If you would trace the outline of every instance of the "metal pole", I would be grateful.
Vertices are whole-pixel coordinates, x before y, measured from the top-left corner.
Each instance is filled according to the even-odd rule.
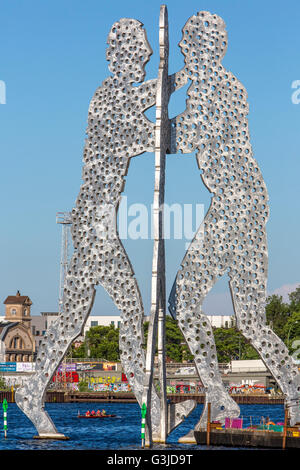
[[[64,284],[68,263],[68,258],[69,236],[69,228],[72,223],[71,213],[67,212],[58,212],[56,215],[56,223],[62,224],[62,234],[61,249],[60,270],[60,274],[59,297],[59,313],[62,313],[63,303]]]
[[[3,409],[4,425],[4,433],[5,439],[7,436],[7,412],[8,404],[6,399],[4,399],[3,402]]]
[[[207,414],[207,438],[206,440],[207,446],[210,446],[210,440],[211,422],[211,403],[208,403]]]
[[[146,369],[142,404],[147,406],[147,424],[149,435],[149,445],[152,446],[151,409],[151,393],[153,382],[153,373],[156,339],[158,339],[158,364],[160,391],[160,442],[165,443],[167,436],[167,410],[166,387],[165,352],[165,254],[163,224],[163,213],[165,182],[165,155],[168,151],[170,136],[169,130],[168,107],[170,92],[168,73],[168,23],[166,6],[162,5],[160,9],[159,30],[160,61],[157,82],[155,140],[155,179],[153,209],[154,242],[153,251],[152,274],[151,308],[149,324],[146,359]]]
[[[288,409],[286,405],[285,407],[285,411],[284,422],[283,439],[282,449],[285,449],[286,447],[287,428],[288,422]]]
[[[141,411],[142,417],[141,432],[142,448],[146,447],[145,446],[145,430],[146,420],[147,408],[145,404],[146,403],[143,403]]]

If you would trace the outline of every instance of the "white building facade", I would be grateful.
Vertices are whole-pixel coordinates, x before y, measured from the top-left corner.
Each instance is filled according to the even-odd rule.
[[[100,326],[114,326],[115,328],[119,328],[121,324],[121,317],[119,316],[113,315],[109,316],[101,315],[90,315],[88,318],[84,328],[84,335],[91,327]]]
[[[235,326],[235,316],[233,315],[206,315],[211,323],[212,327],[219,328],[230,328],[234,326]]]

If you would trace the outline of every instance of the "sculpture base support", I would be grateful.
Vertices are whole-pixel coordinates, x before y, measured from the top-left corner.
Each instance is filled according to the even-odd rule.
[[[68,437],[64,435],[59,433],[52,434],[48,433],[50,434],[42,434],[35,436],[34,435],[34,439],[44,439],[61,440],[69,440],[69,437]]]
[[[166,440],[164,440],[158,435],[153,435],[152,438],[152,444],[167,444]],[[151,448],[151,447],[148,436],[146,436],[145,443],[145,447],[147,448]]]
[[[191,430],[189,433],[184,436],[183,436],[178,439],[178,443],[189,444],[197,444],[197,442],[194,435],[194,430]]]
[[[164,440],[158,437],[153,437],[153,443],[164,444],[166,444],[166,440]]]

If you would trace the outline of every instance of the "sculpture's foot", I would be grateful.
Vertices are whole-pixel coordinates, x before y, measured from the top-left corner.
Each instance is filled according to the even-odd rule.
[[[223,425],[226,417],[237,418],[240,414],[240,408],[232,398],[223,390],[219,390],[215,389],[212,394],[207,394],[204,409],[201,416],[200,420],[195,427],[195,429],[191,430],[185,435],[179,438],[178,443],[197,444],[194,434],[194,431],[202,430],[207,428],[208,403],[211,403],[211,416],[210,421],[220,421]]]
[[[291,384],[289,384],[289,391],[288,395],[289,395],[286,400],[286,405],[289,411],[290,423],[291,426],[295,425],[296,423],[300,423],[300,374],[298,373],[293,379]]]
[[[187,400],[181,403],[171,404],[168,405],[168,435],[179,425],[183,422],[185,418],[189,416],[191,412],[195,409],[197,405],[196,401],[192,400]],[[159,430],[154,429],[152,434],[152,438],[153,442],[160,443],[164,443],[160,435]]]
[[[290,425],[293,426],[297,424],[299,424],[300,426],[300,406],[299,399],[294,399],[296,400],[291,400],[286,402],[286,404],[288,408],[290,420]]]
[[[30,420],[33,424],[38,432],[39,436],[57,436],[54,438],[62,438],[63,434],[58,433],[50,417],[44,408],[44,403],[42,397],[44,393],[38,393],[36,385],[30,378],[15,392],[15,401],[17,405]],[[32,383],[36,386],[33,390]]]
[[[194,430],[190,430],[186,435],[179,438],[178,441],[179,443],[190,444],[197,444],[194,434]]]
[[[197,404],[198,403],[194,400],[185,400],[185,401],[178,403],[174,404],[170,404],[168,407],[168,433],[169,433],[173,430],[180,424],[183,422],[185,418],[189,416],[192,411],[196,408]]]
[[[214,390],[213,393],[208,393],[206,397],[204,409],[201,416],[200,420],[195,429],[196,430],[202,429],[206,429],[207,425],[208,411],[208,403],[211,403],[211,416],[210,421],[220,421],[221,425],[225,423],[225,417],[234,418],[239,417],[240,413],[240,409],[236,402],[223,390],[220,391]]]
[[[34,439],[44,439],[61,440],[66,440],[70,439],[63,434],[59,433],[55,433],[53,434],[39,434],[38,436],[34,436]]]

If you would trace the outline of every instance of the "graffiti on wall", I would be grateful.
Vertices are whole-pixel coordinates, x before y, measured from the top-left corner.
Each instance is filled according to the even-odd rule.
[[[98,383],[93,382],[89,383],[88,388],[93,391],[106,392],[108,391],[116,393],[121,392],[132,392],[132,390],[129,384],[129,383],[120,382],[110,383]]]
[[[52,381],[55,382],[59,382],[74,383],[78,383],[79,381],[79,377],[78,373],[73,371],[68,371],[70,372],[58,372],[53,376]]]
[[[86,377],[85,381],[86,380],[89,383],[94,384],[101,383],[111,383],[113,384],[120,380],[120,378],[115,376],[96,376],[98,377],[93,376],[91,377]]]
[[[117,371],[117,363],[105,362],[79,362],[73,365],[77,366],[76,367],[76,371],[88,371],[92,370],[107,371]]]

